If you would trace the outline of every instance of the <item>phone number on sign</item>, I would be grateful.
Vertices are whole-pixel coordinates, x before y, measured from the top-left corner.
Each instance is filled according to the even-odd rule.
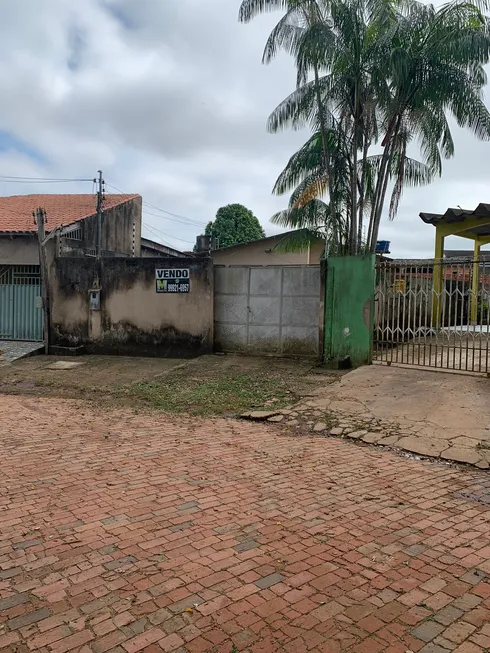
[[[169,283],[167,286],[167,292],[172,293],[189,293],[190,289],[190,284],[188,283]]]

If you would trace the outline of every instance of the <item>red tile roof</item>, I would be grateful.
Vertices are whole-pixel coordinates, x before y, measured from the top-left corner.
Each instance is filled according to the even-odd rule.
[[[50,195],[28,195],[0,197],[0,233],[13,233],[32,232],[36,230],[32,213],[39,207],[46,209],[47,219],[46,230],[49,231],[58,226],[71,224],[79,220],[95,215],[96,211],[96,197],[91,194],[54,194]],[[104,201],[104,211],[141,196],[135,194],[107,194]]]

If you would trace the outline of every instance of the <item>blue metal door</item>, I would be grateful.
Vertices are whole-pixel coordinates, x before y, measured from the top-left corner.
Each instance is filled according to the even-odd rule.
[[[0,339],[9,340],[42,341],[43,337],[43,315],[41,299],[41,283],[39,266],[0,266]]]

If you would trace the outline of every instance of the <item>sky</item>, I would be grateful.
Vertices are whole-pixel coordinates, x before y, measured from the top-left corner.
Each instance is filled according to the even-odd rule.
[[[281,230],[268,219],[287,205],[288,197],[273,197],[270,190],[289,157],[308,138],[305,132],[266,133],[266,120],[271,111],[295,88],[295,71],[292,61],[283,54],[269,66],[260,64],[264,42],[280,14],[263,15],[245,26],[237,22],[240,0],[27,0],[2,0],[0,28],[0,81],[3,95],[0,110],[0,176],[91,179],[102,169],[108,192],[140,193],[144,199],[143,235],[181,250],[190,249],[207,222],[213,219],[218,208],[229,203],[243,203],[256,214],[269,236]],[[433,255],[434,229],[420,221],[419,212],[444,212],[450,205],[473,209],[479,202],[490,202],[490,143],[480,143],[469,133],[455,129],[456,157],[444,165],[443,177],[428,187],[406,190],[395,222],[382,221],[379,238],[391,241],[391,253],[396,257],[419,258]],[[94,187],[90,181],[41,184],[0,181],[0,195],[61,192],[92,193]],[[446,247],[462,249],[472,245],[467,240],[451,238]]]

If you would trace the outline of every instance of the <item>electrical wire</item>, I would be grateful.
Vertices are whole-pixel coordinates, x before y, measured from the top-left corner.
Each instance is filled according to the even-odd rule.
[[[0,181],[11,183],[60,183],[83,182],[93,182],[93,178],[88,179],[86,178],[53,178],[31,177],[24,177],[8,176],[0,175]]]
[[[142,227],[147,228],[153,230],[154,233],[157,233],[162,235],[168,238],[171,238],[179,241],[184,243],[193,245],[195,241],[189,241],[185,239],[180,238],[170,234],[168,234],[151,225],[143,224],[142,222]]]
[[[94,183],[94,178],[55,178],[8,176],[0,175],[0,182],[17,183],[56,183],[87,182]],[[143,206],[148,206],[173,217],[175,222],[190,226],[205,226],[205,224],[180,215],[169,212],[147,202],[143,201]],[[146,228],[163,241],[168,247],[174,248],[171,244],[162,240],[161,235],[188,244],[193,244],[193,241],[189,241],[166,233],[155,227],[143,223],[141,218],[140,223],[142,228]],[[9,209],[9,213],[24,217],[29,217],[29,212],[23,213]],[[104,184],[120,193],[125,194],[122,190],[111,184]],[[144,212],[152,216],[162,218],[163,216],[149,212]]]
[[[194,220],[194,219],[167,211],[157,206],[143,200],[143,206],[147,206],[156,210],[164,214],[169,215],[174,218],[176,222],[182,221],[183,220],[182,224],[190,224],[201,227],[206,226],[206,223]],[[115,190],[120,193],[125,193],[121,189],[111,184],[106,183],[106,187],[107,186]],[[161,217],[163,216],[156,215],[148,212],[149,215],[153,215],[156,217]]]
[[[185,225],[186,226],[190,226],[197,227],[201,228],[205,226],[203,223],[191,222],[180,220],[176,218],[172,218],[158,214],[145,210],[145,214],[162,219],[162,218],[176,223]],[[144,201],[143,206],[146,210],[146,205]]]

